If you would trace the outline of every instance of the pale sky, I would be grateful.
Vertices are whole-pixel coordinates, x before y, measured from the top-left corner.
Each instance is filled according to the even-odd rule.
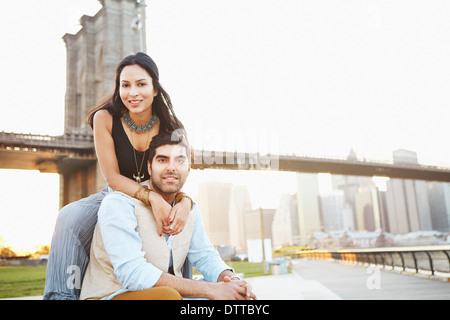
[[[345,157],[352,147],[359,158],[391,160],[392,150],[403,148],[416,151],[420,162],[450,166],[449,128],[450,108],[450,1],[392,0],[388,1],[282,0],[148,0],[147,16],[148,53],[158,64],[162,84],[172,97],[176,113],[186,126],[195,148],[241,150],[303,155]],[[0,13],[3,70],[0,79],[0,93],[5,99],[1,108],[0,131],[58,135],[63,132],[66,56],[62,35],[79,30],[78,20],[83,14],[94,15],[101,7],[97,0],[24,0],[2,2]],[[8,244],[17,240],[26,229],[20,221],[28,221],[24,212],[34,212],[45,222],[45,226],[33,229],[36,243],[49,241],[57,214],[54,199],[58,191],[58,175],[50,175],[37,182],[36,193],[47,190],[39,196],[50,200],[39,203],[23,200],[23,188],[30,185],[23,173],[0,171],[1,187],[0,234]],[[248,183],[253,198],[266,192],[276,192],[261,186],[275,186],[277,194],[253,205],[277,206],[280,192],[296,192],[295,175],[277,173],[255,176],[244,173],[234,177],[228,173],[208,173],[208,179]],[[192,175],[192,186],[203,178]],[[13,198],[15,206],[6,205]]]

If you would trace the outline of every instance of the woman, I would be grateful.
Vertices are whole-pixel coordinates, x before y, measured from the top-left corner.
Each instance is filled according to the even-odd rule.
[[[111,189],[125,193],[138,199],[151,206],[157,222],[161,227],[160,235],[164,232],[171,235],[176,235],[182,231],[187,220],[192,204],[188,197],[180,197],[181,201],[173,207],[169,206],[159,194],[143,189],[139,183],[149,179],[149,175],[147,171],[148,149],[151,139],[161,131],[173,131],[184,127],[174,114],[170,98],[160,84],[158,68],[152,59],[144,53],[138,53],[127,57],[118,64],[116,71],[114,93],[107,97],[87,115],[87,121],[93,129],[95,146],[98,162],[108,185],[103,191],[65,206],[59,213],[52,241],[47,271],[44,299],[78,299],[84,273],[88,263],[93,232],[97,219],[97,212],[103,198]]]

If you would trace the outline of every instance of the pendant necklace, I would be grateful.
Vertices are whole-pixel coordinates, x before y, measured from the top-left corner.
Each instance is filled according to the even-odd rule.
[[[134,157],[137,173],[137,175],[133,174],[133,178],[139,183],[141,183],[143,178],[144,178],[144,174],[141,175],[141,172],[143,164],[148,147],[149,139],[150,135],[150,131],[157,123],[159,119],[156,115],[152,115],[148,123],[144,125],[138,125],[134,123],[130,116],[128,112],[126,112],[123,117],[124,123],[130,128],[130,132],[133,151]],[[145,146],[146,146],[141,162],[139,169],[138,167],[135,147],[133,136],[133,131],[136,131],[136,133],[143,133],[148,132]]]
[[[138,169],[136,153],[135,146],[134,148],[133,132],[131,132],[131,136],[133,147],[133,151],[136,168],[137,172],[137,177],[134,173],[133,176],[133,177],[138,183],[142,183],[141,182],[144,177],[144,174],[141,175],[141,172],[147,149],[144,151],[139,169]],[[150,132],[148,132],[147,137],[146,143],[146,147],[148,147],[149,138],[150,136]]]

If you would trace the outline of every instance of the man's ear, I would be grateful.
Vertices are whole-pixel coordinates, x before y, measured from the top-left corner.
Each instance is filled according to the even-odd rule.
[[[150,159],[147,163],[147,167],[149,175],[151,176],[151,164]]]

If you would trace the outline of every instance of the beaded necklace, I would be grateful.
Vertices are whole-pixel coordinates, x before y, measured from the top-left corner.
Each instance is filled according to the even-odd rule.
[[[124,113],[123,120],[123,121],[127,127],[129,127],[131,131],[136,131],[136,133],[144,133],[149,131],[156,125],[159,120],[158,116],[154,114],[151,117],[148,123],[143,125],[139,125],[135,124],[133,120],[131,118],[128,111]]]

